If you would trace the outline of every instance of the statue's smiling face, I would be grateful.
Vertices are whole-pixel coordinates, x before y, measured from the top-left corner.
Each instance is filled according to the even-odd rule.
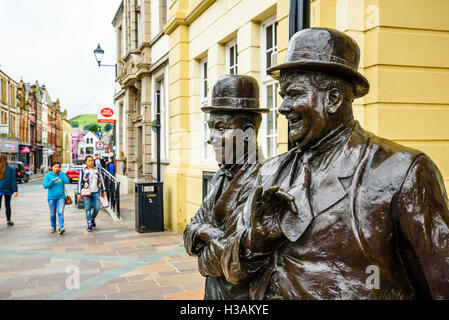
[[[334,110],[329,113],[329,104],[339,103],[334,99],[341,99],[341,93],[334,90],[327,90],[319,88],[313,84],[309,74],[291,72],[286,75],[282,75],[280,81],[280,96],[284,99],[278,111],[285,116],[289,123],[289,140],[294,143],[300,148],[312,146],[332,130],[336,124],[330,117]]]
[[[298,73],[296,76],[285,81],[281,80],[280,85],[281,89],[280,94],[284,100],[279,108],[279,112],[287,118],[290,127],[289,132],[289,140],[301,147],[306,147],[312,145],[323,136],[323,132],[326,127],[325,97],[325,93],[314,86],[310,81],[308,76]]]
[[[255,144],[257,137],[254,126],[245,115],[239,113],[211,112],[208,122],[208,126],[210,130],[210,135],[207,141],[207,143],[213,147],[217,164],[233,164],[244,156],[245,146],[249,143]],[[254,115],[249,115],[250,118],[257,117]]]

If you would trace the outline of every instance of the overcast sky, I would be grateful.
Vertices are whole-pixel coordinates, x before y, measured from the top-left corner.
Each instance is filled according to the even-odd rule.
[[[115,70],[111,67],[99,67],[94,57],[93,51],[99,42],[105,52],[102,64],[116,64],[116,53],[115,32],[111,23],[120,4],[121,0],[78,0],[74,1],[64,0],[0,0],[0,69],[17,82],[22,78],[24,82],[34,83],[37,79],[40,85],[45,85],[52,99],[59,98],[62,109],[67,109],[70,118],[78,114],[87,113],[96,113],[98,105],[105,106],[113,104]]]

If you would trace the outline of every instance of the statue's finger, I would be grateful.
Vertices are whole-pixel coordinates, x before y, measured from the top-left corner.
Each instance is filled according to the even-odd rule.
[[[252,210],[251,215],[254,216],[260,210],[257,210],[260,206],[262,202],[262,198],[263,188],[262,186],[258,186],[255,191],[251,204],[251,208]]]
[[[279,186],[275,185],[276,186],[273,186],[264,191],[263,194],[262,198],[264,202],[268,202],[272,201],[273,197],[279,189]]]
[[[295,197],[287,192],[286,192],[282,190],[278,190],[276,194],[277,197],[284,200],[288,202],[293,202],[295,199]]]

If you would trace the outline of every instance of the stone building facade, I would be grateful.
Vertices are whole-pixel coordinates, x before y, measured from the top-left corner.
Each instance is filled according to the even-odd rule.
[[[168,0],[124,0],[120,5],[112,23],[116,31],[117,39],[117,51],[118,63],[116,83],[116,93],[114,97],[114,104],[118,114],[117,131],[116,135],[117,143],[117,177],[122,183],[124,192],[134,192],[134,182],[145,181],[153,181],[156,177],[155,168],[156,156],[155,143],[156,139],[152,126],[152,121],[156,118],[155,109],[156,101],[160,101],[161,109],[161,156],[163,170],[168,163],[168,93],[168,36],[163,32],[168,14]]]

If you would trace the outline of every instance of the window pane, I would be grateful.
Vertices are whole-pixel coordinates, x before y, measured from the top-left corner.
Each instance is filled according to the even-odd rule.
[[[274,127],[274,111],[270,111],[267,116],[267,133],[268,135],[272,135],[275,134]]]
[[[267,50],[273,47],[273,25],[271,25],[266,28],[266,50]]]
[[[269,52],[267,52],[266,55],[266,63],[267,69],[271,67],[271,55],[272,55],[271,51]]]
[[[270,85],[266,87],[267,97],[267,105],[266,103],[267,108],[273,108],[273,85]]]
[[[274,139],[273,137],[269,137],[268,139],[267,137],[267,156],[270,157],[274,156],[275,155],[274,152],[273,143]]]
[[[274,45],[276,48],[277,44],[277,28],[278,24],[276,21],[274,31]]]
[[[235,45],[235,62],[236,66],[238,62],[238,52],[237,45]]]
[[[230,65],[231,67],[234,66],[234,47],[230,47]]]

